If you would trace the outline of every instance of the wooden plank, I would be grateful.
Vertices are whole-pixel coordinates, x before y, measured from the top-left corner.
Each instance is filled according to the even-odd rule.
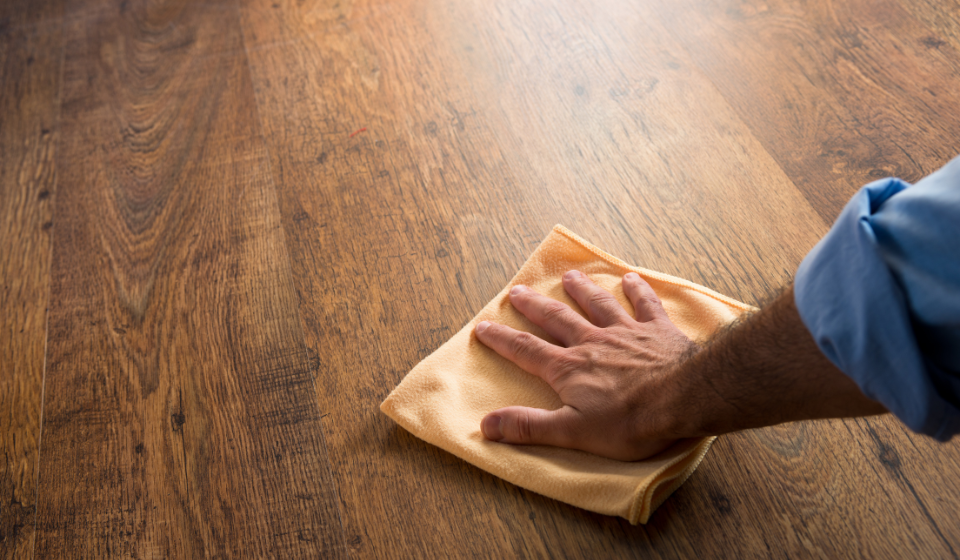
[[[779,1],[688,0],[681,2],[657,2],[661,16],[692,57],[825,220],[830,224],[851,195],[867,181],[894,175],[913,182],[937,169],[960,151],[960,94],[955,86],[960,76],[960,56],[955,48],[938,39],[931,29],[905,11],[895,0],[881,0],[789,2]],[[951,11],[938,2],[937,13],[951,22]]]
[[[26,558],[33,553],[37,466],[42,408],[42,386],[46,320],[49,291],[52,213],[56,182],[55,170],[62,47],[61,22],[61,2],[10,2],[0,4],[0,310],[0,419],[0,558]]]
[[[631,4],[442,2],[420,3],[339,3],[336,7],[247,0],[242,14],[266,140],[270,149],[308,340],[320,365],[320,400],[335,427],[330,454],[338,477],[348,542],[356,555],[474,555],[592,557],[889,557],[903,551],[931,557],[952,556],[953,544],[937,526],[953,527],[942,510],[927,518],[906,484],[893,483],[865,427],[855,422],[819,422],[752,431],[723,438],[699,471],[645,528],[579,511],[505,484],[407,435],[377,414],[375,407],[410,367],[444,341],[502,286],[553,223],[562,222],[632,262],[685,276],[750,301],[759,301],[791,276],[803,255],[827,227],[713,84],[672,38],[680,21],[664,30],[654,12]],[[904,457],[915,439],[904,437],[892,443]],[[868,424],[895,431],[897,422],[888,417]],[[781,79],[770,67],[767,82]]]
[[[227,2],[90,0],[71,12],[66,32],[62,150],[53,256],[47,370],[37,518],[38,557],[341,557],[344,547],[310,365],[303,341],[269,165],[256,123],[256,110],[235,7]]]

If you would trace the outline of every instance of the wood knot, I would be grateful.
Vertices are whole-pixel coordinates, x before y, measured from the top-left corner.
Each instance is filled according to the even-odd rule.
[[[728,497],[721,493],[717,492],[709,494],[711,501],[715,509],[720,513],[726,515],[732,511],[731,503]]]
[[[929,36],[922,39],[922,43],[928,48],[933,49],[939,49],[947,44],[944,40],[934,36]]]
[[[898,453],[891,447],[880,442],[878,457],[885,467],[894,470],[899,470],[901,466],[901,460]]]
[[[185,423],[185,416],[182,412],[178,412],[171,415],[171,418],[173,431],[178,432],[182,430],[182,427]]]

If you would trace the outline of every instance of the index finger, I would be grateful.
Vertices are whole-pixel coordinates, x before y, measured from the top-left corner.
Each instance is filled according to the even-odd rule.
[[[507,326],[482,320],[474,329],[478,340],[518,366],[522,369],[545,380],[548,379],[548,368],[559,355],[560,347],[551,344],[530,333],[517,330]]]

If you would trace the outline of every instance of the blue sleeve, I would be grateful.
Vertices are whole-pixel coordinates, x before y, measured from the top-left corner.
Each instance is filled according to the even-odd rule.
[[[856,382],[865,395],[883,404],[910,428],[945,442],[960,430],[960,158],[956,158],[940,170],[913,185],[891,178],[870,183],[861,189],[846,206],[830,231],[802,261],[795,278],[795,299],[801,318],[826,357]]]

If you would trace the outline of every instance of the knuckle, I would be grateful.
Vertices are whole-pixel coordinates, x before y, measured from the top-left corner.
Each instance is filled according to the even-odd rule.
[[[582,362],[577,352],[565,352],[555,359],[553,365],[553,369],[556,373],[556,375],[567,375],[580,369]]]
[[[519,442],[529,442],[532,438],[532,429],[533,421],[529,410],[521,410],[516,418],[517,438]]]
[[[601,307],[608,306],[612,300],[612,296],[608,293],[602,290],[595,290],[590,293],[587,298],[587,302],[591,305]]]
[[[515,355],[522,356],[530,355],[532,353],[535,342],[535,336],[527,332],[520,332],[515,336],[511,342],[511,348]]]
[[[568,309],[566,305],[556,301],[552,301],[544,305],[542,312],[544,318],[551,321],[559,319],[565,314]]]
[[[643,313],[651,314],[654,319],[665,314],[665,312],[662,303],[656,295],[650,294],[642,294],[637,299],[635,306],[638,314]]]
[[[638,299],[641,303],[652,306],[663,306],[661,301],[656,294],[652,292],[648,292],[642,293]]]
[[[652,287],[648,285],[643,285],[635,287],[635,292],[637,300],[647,302],[659,302],[659,299]]]
[[[557,371],[567,375],[577,372],[587,372],[593,369],[596,362],[596,354],[592,349],[586,346],[579,346],[574,350],[565,354],[557,360],[558,364]]]
[[[602,346],[609,343],[609,334],[603,329],[592,328],[580,338],[581,345],[597,345]],[[580,351],[586,351],[582,347]]]
[[[588,371],[596,369],[598,359],[598,355],[593,349],[586,348],[581,351],[580,360],[581,368]]]

